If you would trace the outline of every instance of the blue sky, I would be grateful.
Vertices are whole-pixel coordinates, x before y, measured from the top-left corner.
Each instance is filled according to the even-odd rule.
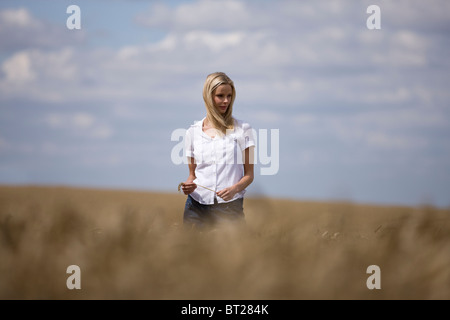
[[[348,200],[364,203],[414,205],[426,203],[442,206],[450,206],[450,93],[448,89],[450,42],[450,4],[447,0],[349,1],[249,1],[239,0],[217,1],[208,0],[186,1],[0,1],[0,184],[44,184],[136,189],[176,192],[177,184],[187,178],[187,166],[173,164],[170,153],[177,143],[170,140],[173,130],[187,127],[205,114],[201,91],[206,74],[223,70],[235,81],[237,92],[234,115],[251,123],[256,131],[279,129],[279,171],[273,175],[261,175],[262,164],[257,162],[255,182],[248,188],[248,194],[311,200]],[[66,28],[67,6],[77,4],[81,10],[81,30],[70,30]],[[366,8],[374,3],[381,8],[381,30],[368,30]]]

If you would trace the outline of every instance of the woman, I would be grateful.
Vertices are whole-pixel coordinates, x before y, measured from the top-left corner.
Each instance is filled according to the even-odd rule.
[[[185,138],[185,149],[188,160],[189,176],[182,186],[183,193],[188,196],[186,201],[183,218],[184,224],[190,227],[201,227],[214,225],[223,221],[232,221],[245,222],[243,207],[243,199],[246,189],[252,182],[254,178],[254,166],[253,157],[255,145],[251,126],[246,122],[235,119],[232,115],[236,93],[233,81],[224,72],[216,72],[207,76],[203,90],[203,97],[206,108],[206,115],[202,120],[198,121],[187,130]]]

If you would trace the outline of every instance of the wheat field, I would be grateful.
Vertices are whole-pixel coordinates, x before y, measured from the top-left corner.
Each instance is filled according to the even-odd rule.
[[[26,186],[0,186],[0,299],[57,299],[61,300],[84,299],[132,299],[175,300],[188,299],[279,300],[330,299],[343,300],[356,299],[409,300],[450,299],[450,211],[429,206],[411,207],[366,205],[347,202],[311,202],[263,198],[246,198],[244,204],[247,225],[240,228],[226,225],[200,232],[183,229],[182,214],[186,197],[182,194],[168,194],[152,192],[61,187]],[[69,290],[66,284],[69,275],[66,268],[72,264],[80,267],[81,289]],[[370,276],[366,269],[372,265],[380,266],[380,289],[369,289],[366,282]]]

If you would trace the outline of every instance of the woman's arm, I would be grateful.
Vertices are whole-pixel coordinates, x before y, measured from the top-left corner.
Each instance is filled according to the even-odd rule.
[[[191,193],[196,189],[197,185],[192,182],[196,179],[195,170],[196,168],[195,159],[191,157],[188,157],[188,161],[189,175],[187,179],[182,186],[182,190],[185,195],[187,195]]]
[[[240,192],[244,190],[253,182],[254,178],[254,147],[250,147],[245,149],[243,153],[244,159],[244,174],[242,178],[241,178],[239,182],[232,186],[219,191],[216,194],[224,200],[227,201],[231,200],[235,194]]]

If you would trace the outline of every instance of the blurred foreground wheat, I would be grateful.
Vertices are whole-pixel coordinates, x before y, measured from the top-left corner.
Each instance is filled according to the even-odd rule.
[[[450,299],[450,210],[441,210],[428,206],[415,208],[360,205],[349,203],[329,203],[299,202],[261,198],[247,198],[243,204],[248,226],[237,229],[226,225],[200,233],[182,229],[182,218],[185,196],[178,194],[162,194],[132,191],[77,189],[73,188],[9,187],[0,187],[0,299],[290,299]],[[81,290],[69,290],[66,286],[66,267],[77,264],[81,269]],[[365,284],[369,275],[365,272],[369,265],[378,265],[381,269],[381,290],[369,290]]]

